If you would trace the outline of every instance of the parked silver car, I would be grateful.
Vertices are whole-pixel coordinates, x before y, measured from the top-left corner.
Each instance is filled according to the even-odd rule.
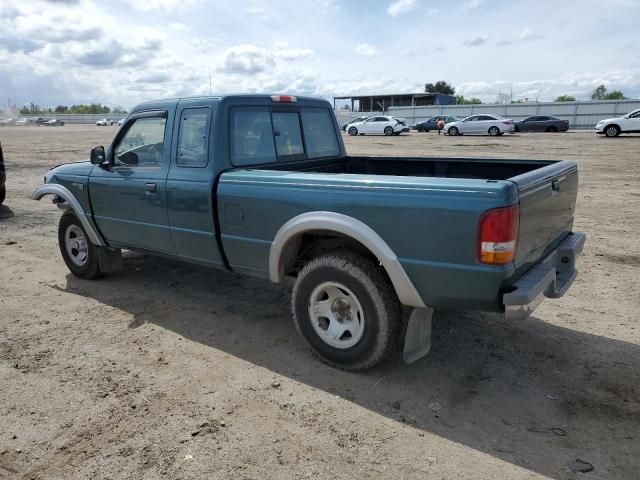
[[[513,133],[516,125],[512,119],[507,119],[498,115],[492,114],[471,115],[461,121],[457,121],[446,124],[444,128],[445,133],[453,136],[467,134],[475,134],[497,136],[501,135],[505,133]]]

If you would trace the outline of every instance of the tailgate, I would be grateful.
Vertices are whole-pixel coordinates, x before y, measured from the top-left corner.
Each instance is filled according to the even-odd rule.
[[[574,213],[578,184],[578,174],[575,162],[567,161],[561,161],[509,179],[517,185],[520,201],[520,226],[516,252],[515,265],[518,270],[527,268],[537,261],[544,255],[557,246],[572,229]]]

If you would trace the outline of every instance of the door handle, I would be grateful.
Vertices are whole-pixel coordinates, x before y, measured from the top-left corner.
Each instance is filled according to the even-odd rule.
[[[158,189],[156,183],[145,183],[145,188],[146,192],[151,193],[156,193]]]

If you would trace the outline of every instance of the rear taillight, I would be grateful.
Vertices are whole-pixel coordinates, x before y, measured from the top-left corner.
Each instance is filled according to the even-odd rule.
[[[487,211],[482,216],[479,224],[478,247],[478,260],[482,263],[496,265],[504,265],[514,260],[515,256],[519,227],[519,205],[514,206],[499,208]]]
[[[512,121],[508,120],[504,121],[501,123],[508,125],[513,123]]]
[[[271,97],[273,102],[289,103],[293,103],[297,102],[297,98],[295,96],[287,95],[272,95]]]

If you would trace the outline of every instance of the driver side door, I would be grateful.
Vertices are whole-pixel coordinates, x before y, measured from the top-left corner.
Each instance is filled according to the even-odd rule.
[[[93,209],[95,222],[107,241],[115,246],[134,247],[161,252],[173,253],[175,251],[169,228],[166,193],[166,183],[170,159],[170,134],[167,134],[167,111],[154,111],[133,115],[118,133],[107,153],[108,165],[94,167],[89,180],[89,193]]]

